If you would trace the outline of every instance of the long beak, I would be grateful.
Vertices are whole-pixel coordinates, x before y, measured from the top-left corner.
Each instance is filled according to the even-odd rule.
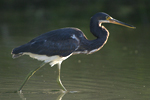
[[[106,19],[111,23],[121,25],[126,27],[135,29],[136,27],[133,26],[125,23],[112,18],[108,18],[110,19]]]

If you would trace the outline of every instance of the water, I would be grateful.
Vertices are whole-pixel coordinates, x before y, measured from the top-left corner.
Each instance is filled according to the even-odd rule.
[[[44,24],[40,23],[36,24],[32,24],[29,22],[25,22],[21,23],[9,23],[1,24],[1,39],[0,45],[1,49],[0,64],[1,62],[0,79],[0,100],[22,100],[20,99],[27,100],[48,100],[46,99],[54,100],[58,100],[62,98],[62,100],[84,100],[82,99],[91,100],[146,100],[150,99],[150,70],[149,65],[150,67],[149,57],[150,59],[149,51],[150,47],[149,46],[150,41],[149,39],[148,28],[143,29],[141,25],[135,30],[130,29],[118,26],[104,24],[111,33],[108,42],[101,50],[91,55],[75,55],[66,60],[62,63],[61,78],[62,82],[69,92],[67,93],[62,93],[59,91],[60,87],[58,86],[56,81],[57,75],[57,66],[51,67],[48,64],[46,65],[31,77],[31,78],[26,84],[23,89],[23,94],[19,94],[15,92],[20,86],[28,73],[32,70],[39,66],[42,62],[32,59],[27,56],[23,56],[17,59],[12,59],[10,53],[13,48],[20,45],[25,43],[40,34],[48,31],[54,29],[61,27],[69,26],[71,25],[58,26],[56,25],[49,29],[50,25],[48,23]],[[88,38],[92,39],[94,38],[89,32],[88,25],[84,27],[81,24],[81,28],[85,33]],[[75,25],[80,27],[80,23]],[[65,22],[63,20],[60,24]],[[80,22],[83,24],[84,21]]]

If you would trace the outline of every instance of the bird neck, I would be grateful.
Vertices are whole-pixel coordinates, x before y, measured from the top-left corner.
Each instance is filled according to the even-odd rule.
[[[93,19],[95,18],[91,18],[90,25],[90,30],[93,35],[98,38],[103,38],[101,37],[109,35],[109,33],[107,29],[103,26],[100,24],[103,24],[98,22],[100,21]]]
[[[90,46],[91,50],[90,48],[89,53],[93,53],[93,52],[97,51],[102,48],[107,41],[109,36],[109,34],[108,30],[103,26],[100,25],[102,24],[97,21],[95,21],[91,20],[90,25],[90,29],[91,33],[98,39],[96,39],[88,42],[90,42]]]

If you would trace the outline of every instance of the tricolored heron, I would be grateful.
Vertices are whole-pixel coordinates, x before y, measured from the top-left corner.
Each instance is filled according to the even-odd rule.
[[[112,18],[112,17],[105,13],[101,12],[98,13],[96,13],[92,18],[91,16],[90,25],[90,29],[91,33],[97,38],[94,40],[88,40],[84,34],[80,29],[76,28],[63,28],[51,31],[43,34],[35,38],[29,42],[16,48],[12,50],[12,57],[15,58],[19,57],[23,55],[28,55],[33,58],[41,61],[45,61],[41,64],[41,66],[34,70],[29,73],[23,83],[19,89],[20,92],[25,84],[33,74],[47,63],[48,63],[52,66],[55,66],[53,65],[58,64],[58,76],[57,81],[59,85],[60,85],[63,91],[67,91],[65,87],[63,85],[60,78],[60,73],[61,65],[62,61],[66,59],[72,55],[77,54],[90,54],[97,51],[101,49],[107,41],[109,36],[109,32],[108,31],[105,27],[100,24],[105,23],[111,23],[125,26],[131,28],[135,28],[134,26],[124,23]]]

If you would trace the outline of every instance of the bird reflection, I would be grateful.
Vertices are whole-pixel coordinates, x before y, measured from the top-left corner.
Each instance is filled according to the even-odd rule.
[[[56,100],[62,100],[63,97],[67,92],[63,93],[61,93],[57,98]]]
[[[57,98],[56,100],[62,100],[63,96],[68,92],[56,91],[58,92],[52,92],[50,93],[55,94],[60,93],[60,94]],[[19,91],[17,92],[19,96],[21,99],[22,100],[27,100],[27,99],[24,95],[22,91]]]
[[[22,100],[27,100],[24,96],[22,92],[19,91],[17,92],[19,96],[21,99]]]

